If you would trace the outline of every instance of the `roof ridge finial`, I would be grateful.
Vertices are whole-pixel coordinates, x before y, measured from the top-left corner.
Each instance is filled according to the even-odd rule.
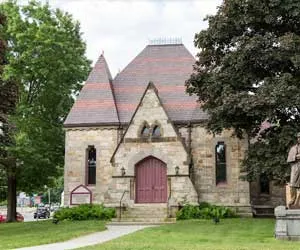
[[[181,45],[182,43],[182,38],[180,37],[158,37],[160,38],[149,39],[149,45]]]

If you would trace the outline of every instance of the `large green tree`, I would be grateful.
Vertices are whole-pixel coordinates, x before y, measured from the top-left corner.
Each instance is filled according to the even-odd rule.
[[[18,88],[16,82],[12,81],[3,81],[3,70],[6,63],[6,57],[7,43],[5,39],[4,32],[5,27],[6,23],[6,19],[4,15],[0,11],[0,101],[0,167],[0,195],[1,200],[7,200],[7,192],[15,192],[15,185],[10,185],[8,191],[7,186],[8,181],[12,183],[15,181],[14,174],[16,159],[14,155],[9,152],[8,148],[14,145],[14,140],[12,135],[14,130],[14,124],[9,120],[10,115],[14,114],[16,108]],[[10,202],[16,202],[16,197],[11,197]],[[16,210],[11,210],[9,216],[12,214],[15,214]]]
[[[80,88],[82,83],[86,78],[91,65],[85,55],[86,46],[81,37],[79,22],[74,21],[71,15],[63,12],[58,9],[52,10],[48,4],[43,5],[35,1],[31,1],[28,5],[18,6],[16,2],[10,1],[0,5],[0,9],[6,16],[7,24],[4,30],[5,38],[8,44],[7,63],[4,69],[4,76],[6,80],[12,80],[17,83],[19,96],[14,115],[10,116],[10,120],[14,124],[13,143],[10,147],[6,147],[6,151],[14,156],[15,161],[5,168],[7,173],[11,173],[16,181],[8,181],[8,215],[10,221],[14,220],[13,216],[9,216],[15,212],[16,203],[13,199],[16,195],[16,189],[10,188],[17,186],[18,189],[29,192],[53,185],[55,178],[62,174],[64,155],[64,141],[63,122],[73,103],[74,96]]]
[[[244,162],[248,180],[253,180],[263,172],[271,178],[284,182],[289,172],[286,160],[288,149],[295,141],[295,133],[300,130],[300,0],[225,0],[219,8],[216,15],[207,17],[209,27],[195,35],[195,46],[200,49],[195,66],[195,71],[187,82],[187,92],[198,95],[203,107],[209,114],[208,129],[217,134],[224,129],[233,129],[235,134],[240,137],[246,136],[250,140],[248,155]]]

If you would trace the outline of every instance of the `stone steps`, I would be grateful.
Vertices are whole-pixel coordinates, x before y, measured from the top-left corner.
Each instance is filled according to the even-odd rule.
[[[121,215],[121,222],[126,222],[131,223],[129,222],[135,223],[139,222],[144,223],[160,223],[171,222],[173,223],[177,220],[174,218],[168,218],[168,213],[167,204],[163,203],[164,204],[134,204],[133,206],[129,207],[123,208]],[[118,218],[114,219],[113,222],[119,222],[120,220],[118,215]]]
[[[252,208],[253,217],[274,217],[274,208],[273,206],[265,205],[253,205]]]

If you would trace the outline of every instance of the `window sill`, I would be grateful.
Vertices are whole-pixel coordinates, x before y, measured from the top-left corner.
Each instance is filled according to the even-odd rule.
[[[96,185],[96,184],[88,184],[85,186],[90,187],[92,188],[97,186]]]
[[[269,194],[267,193],[259,193],[259,196],[262,197],[270,197],[270,192]]]
[[[216,184],[216,187],[221,188],[228,187],[228,183],[226,182],[218,182],[220,183]]]

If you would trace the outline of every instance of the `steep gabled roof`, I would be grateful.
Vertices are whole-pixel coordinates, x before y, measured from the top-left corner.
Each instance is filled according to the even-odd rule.
[[[82,89],[69,114],[64,124],[66,128],[67,127],[82,126],[113,124],[119,124],[119,120],[117,111],[115,101],[114,95],[111,83],[112,81],[112,77],[105,59],[103,53],[99,58],[94,67],[90,73],[88,78]]]
[[[195,59],[185,47],[183,44],[172,44],[168,45],[149,45],[121,72],[117,75],[113,82],[113,86],[118,110],[121,123],[129,123],[130,120],[149,81],[155,82],[156,87],[160,94],[160,98],[170,119],[174,122],[189,122],[206,120],[208,118],[206,113],[201,110],[197,101],[197,97],[189,95],[185,93],[185,82],[190,76],[192,72]]]

